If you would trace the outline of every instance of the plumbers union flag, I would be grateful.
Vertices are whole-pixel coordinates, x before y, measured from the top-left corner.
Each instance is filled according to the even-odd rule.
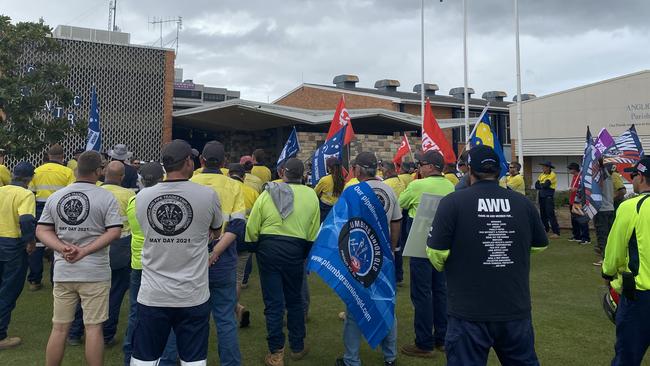
[[[345,190],[324,222],[309,257],[308,270],[315,272],[332,288],[345,303],[348,311],[354,319],[371,347],[375,348],[387,335],[394,325],[395,309],[395,277],[393,259],[390,246],[387,219],[382,205],[368,184],[363,182]]]

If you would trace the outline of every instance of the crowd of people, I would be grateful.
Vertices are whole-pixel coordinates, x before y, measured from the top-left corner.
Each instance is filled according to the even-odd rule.
[[[264,365],[282,366],[286,356],[295,362],[307,358],[310,348],[305,339],[310,306],[306,267],[309,252],[321,225],[345,190],[356,184],[367,183],[383,205],[395,267],[396,287],[405,284],[402,253],[424,193],[442,197],[426,245],[426,258],[410,257],[409,292],[414,311],[413,326],[416,339],[397,350],[397,319],[381,344],[385,366],[396,365],[399,352],[407,357],[434,358],[446,355],[448,365],[485,365],[491,347],[504,365],[538,365],[534,344],[529,286],[530,254],[541,251],[561,233],[554,210],[557,181],[551,162],[542,163],[543,171],[534,183],[540,211],[525,196],[527,187],[517,162],[510,163],[508,175],[500,179],[501,165],[495,151],[483,145],[464,152],[455,164],[447,164],[439,151],[418,152],[413,162],[396,163],[378,160],[373,152],[359,152],[346,169],[338,157],[326,159],[327,175],[317,182],[309,182],[309,167],[297,158],[288,159],[272,172],[261,148],[229,165],[223,143],[210,140],[200,152],[181,139],[165,144],[158,162],[141,163],[122,143],[105,153],[77,150],[67,165],[61,145],[50,146],[45,163],[36,168],[27,162],[18,162],[10,175],[0,150],[0,294],[0,350],[19,346],[21,339],[7,334],[11,314],[27,280],[30,291],[41,290],[46,247],[52,254],[50,270],[53,298],[52,330],[46,348],[46,365],[61,365],[66,345],[84,345],[87,365],[103,365],[103,347],[117,344],[121,303],[129,293],[128,323],[122,343],[125,365],[206,365],[210,314],[217,330],[217,351],[221,365],[241,365],[238,329],[250,325],[250,311],[239,301],[242,289],[247,287],[255,256],[259,274],[269,350]],[[605,278],[622,294],[617,321],[616,365],[639,365],[649,344],[650,272],[645,254],[649,249],[643,221],[648,209],[643,204],[650,189],[650,161],[644,159],[631,170],[636,198],[623,202],[626,190],[614,166],[603,164],[603,206],[594,219],[598,244],[594,247]],[[590,244],[588,218],[581,209],[580,166],[572,162],[567,168],[573,177],[570,189],[572,241]],[[361,331],[349,309],[342,313],[344,355],[332,361],[336,366],[360,366]]]

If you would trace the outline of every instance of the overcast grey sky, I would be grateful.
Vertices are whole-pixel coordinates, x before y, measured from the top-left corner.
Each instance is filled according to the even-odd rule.
[[[260,101],[274,100],[303,82],[330,84],[335,75],[346,73],[360,76],[359,86],[373,87],[376,80],[388,78],[401,81],[400,90],[410,91],[420,79],[420,0],[187,0],[181,1],[117,0],[117,24],[123,31],[131,33],[132,44],[158,44],[159,29],[147,24],[150,18],[183,16],[184,27],[180,35],[180,49],[176,64],[184,69],[184,76],[198,83],[240,90],[243,98]],[[522,91],[541,95],[645,69],[650,59],[649,29],[650,0],[520,0]],[[479,95],[488,90],[506,90],[510,101],[515,92],[513,0],[467,0],[469,19],[469,84]],[[447,94],[450,88],[463,85],[461,0],[425,0],[425,39],[426,57],[425,80],[440,85],[440,93]],[[61,24],[106,29],[108,21],[108,0],[0,0],[0,13],[10,16],[15,21],[35,21],[42,16],[51,27]],[[171,24],[164,28],[164,43],[171,43],[176,28]]]

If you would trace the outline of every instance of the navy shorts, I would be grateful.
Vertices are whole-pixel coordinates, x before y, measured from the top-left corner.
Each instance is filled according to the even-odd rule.
[[[449,316],[445,345],[448,366],[470,366],[487,365],[488,356],[490,348],[494,348],[501,364],[505,366],[538,366],[539,362],[534,349],[534,335],[531,318],[510,321],[473,322]]]
[[[137,304],[137,317],[132,337],[133,351],[131,365],[156,365],[163,353],[171,329],[173,329],[176,336],[179,356],[182,362],[197,362],[198,365],[207,363],[207,356],[209,329],[210,301],[201,305],[190,307],[177,308],[163,307],[153,307]]]

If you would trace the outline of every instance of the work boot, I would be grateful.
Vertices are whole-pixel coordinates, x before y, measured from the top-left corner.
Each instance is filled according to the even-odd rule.
[[[43,286],[42,285],[41,283],[30,283],[29,286],[29,290],[32,291],[36,291],[41,290]]]
[[[284,366],[284,348],[283,348],[273,353],[268,353],[265,358],[265,365],[268,366]]]
[[[292,350],[290,354],[290,359],[293,361],[298,361],[303,359],[309,352],[309,347],[306,345],[304,345],[303,350],[299,352],[295,352]]]
[[[433,358],[434,356],[434,352],[420,349],[417,345],[413,344],[409,345],[405,345],[400,348],[401,353],[408,356],[422,358]]]
[[[0,340],[0,350],[8,349],[13,348],[21,344],[22,340],[18,337],[7,337],[2,340]]]

